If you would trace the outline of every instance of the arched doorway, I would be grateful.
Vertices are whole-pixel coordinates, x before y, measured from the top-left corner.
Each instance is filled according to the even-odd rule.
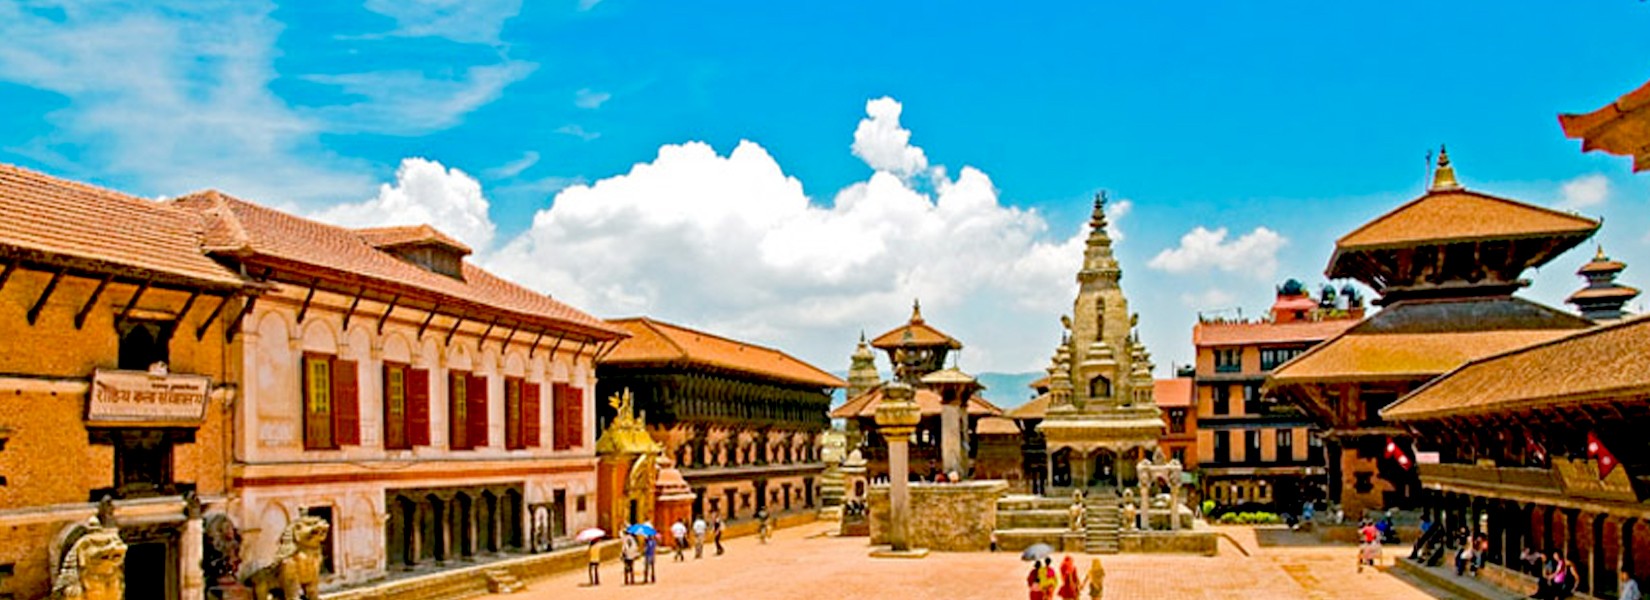
[[[1112,487],[1117,485],[1117,454],[1111,450],[1102,448],[1096,451],[1091,460],[1090,476],[1087,485],[1091,487]]]
[[[1051,457],[1050,468],[1052,487],[1068,487],[1072,485],[1071,457],[1073,451],[1069,448],[1061,448],[1053,453]]]
[[[1124,487],[1135,487],[1139,485],[1138,475],[1136,466],[1143,455],[1141,448],[1131,448],[1123,452],[1116,467],[1118,484]]]

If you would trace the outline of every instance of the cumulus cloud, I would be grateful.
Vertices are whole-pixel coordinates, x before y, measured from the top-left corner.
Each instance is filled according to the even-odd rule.
[[[965,165],[954,178],[937,176],[921,190],[899,175],[917,172],[909,167],[891,171],[883,153],[854,151],[876,170],[867,178],[838,190],[828,205],[812,199],[760,144],[744,140],[724,155],[701,141],[662,146],[652,160],[634,165],[628,172],[560,190],[551,205],[535,214],[531,228],[486,259],[490,268],[577,305],[608,315],[647,314],[775,344],[807,357],[846,357],[854,341],[844,333],[892,327],[907,317],[911,299],[920,297],[929,319],[962,340],[996,340],[996,344],[969,346],[970,364],[1006,369],[1038,368],[1058,333],[1054,315],[1069,309],[1086,231],[1052,235],[1041,214],[1003,204],[988,174]],[[898,113],[898,103],[873,101],[859,131],[881,127]],[[898,165],[927,167],[907,159]]]
[[[1125,236],[1119,222],[1130,213],[1133,207],[1133,202],[1127,198],[1109,202],[1104,209],[1107,219],[1107,234],[1115,242],[1122,242]]]
[[[585,109],[594,109],[598,108],[612,97],[612,93],[596,91],[586,88],[582,88],[576,92],[574,102],[575,106]]]
[[[394,19],[398,27],[387,35],[411,37],[441,37],[464,43],[478,43],[497,44],[504,23],[519,14],[522,0],[366,0],[365,7],[369,10]]]
[[[903,108],[901,103],[887,96],[867,101],[866,108],[868,118],[861,120],[854,132],[851,148],[853,154],[875,170],[894,174],[906,179],[928,170],[928,163],[924,150],[910,144],[911,132],[900,125],[900,118]]]
[[[1230,308],[1237,299],[1233,294],[1220,288],[1210,288],[1195,292],[1181,293],[1180,299],[1186,307],[1200,311],[1210,311]]]
[[[430,224],[479,251],[489,247],[495,232],[495,227],[488,214],[489,202],[484,196],[479,182],[457,168],[447,168],[438,162],[421,158],[406,158],[397,169],[395,182],[382,184],[376,197],[360,203],[338,205],[312,215],[317,219],[349,227]]]
[[[1558,206],[1569,209],[1581,209],[1599,206],[1606,202],[1610,193],[1610,180],[1602,174],[1595,173],[1578,177],[1565,182],[1561,187],[1562,197]]]
[[[1259,227],[1233,240],[1227,241],[1228,230],[1224,227],[1213,230],[1198,226],[1182,236],[1178,247],[1165,249],[1149,260],[1148,267],[1176,274],[1214,270],[1248,275],[1260,280],[1270,280],[1278,269],[1277,252],[1288,242],[1284,237],[1265,227]]]

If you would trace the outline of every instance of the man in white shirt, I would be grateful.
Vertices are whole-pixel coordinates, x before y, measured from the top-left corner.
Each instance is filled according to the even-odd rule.
[[[698,559],[702,558],[705,539],[708,527],[707,523],[702,516],[697,516],[692,526],[693,540],[695,554],[693,558]]]
[[[688,529],[682,520],[678,519],[671,527],[671,531],[675,548],[674,560],[678,562],[686,560],[684,552],[687,544],[687,537]]]

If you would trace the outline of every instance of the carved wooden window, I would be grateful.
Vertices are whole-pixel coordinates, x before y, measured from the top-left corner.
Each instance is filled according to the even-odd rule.
[[[386,449],[409,449],[415,446],[426,446],[430,445],[429,420],[430,379],[428,370],[412,368],[404,364],[386,362],[383,369],[384,445]]]
[[[1276,431],[1277,462],[1287,462],[1293,460],[1294,433],[1293,429],[1284,428]]]
[[[338,359],[334,356],[306,353],[303,358],[303,372],[304,444],[306,449],[335,449],[343,445],[359,445],[359,396],[357,362]]]
[[[127,370],[147,370],[156,362],[164,363],[169,361],[169,343],[174,324],[170,322],[129,319],[119,325],[118,369]]]

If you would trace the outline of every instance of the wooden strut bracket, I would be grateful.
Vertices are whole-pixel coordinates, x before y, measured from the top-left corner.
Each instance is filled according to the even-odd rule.
[[[501,344],[501,348],[500,350],[501,354],[508,352],[508,346],[519,329],[519,323],[518,323],[512,327],[506,337]]]
[[[198,298],[202,293],[198,290],[194,290],[180,309],[177,314],[177,320],[174,325],[182,323],[186,318]],[[126,316],[123,310],[122,319]],[[131,309],[131,302],[127,308]]]
[[[365,292],[365,288],[363,285],[358,291],[349,307],[346,311],[343,318],[341,330],[347,335],[350,321],[360,302]]]
[[[460,314],[454,322],[452,326],[447,333],[444,340],[443,345],[447,345],[450,346],[452,339],[454,335],[465,321],[465,317]]]
[[[478,350],[484,346],[491,332],[495,327],[498,321],[498,317],[495,316],[481,335],[476,346]]]
[[[28,323],[32,326],[36,323],[41,312],[60,281],[64,275],[64,270],[61,269],[55,272],[37,300],[26,315]]]
[[[234,294],[226,294],[220,300],[218,304],[201,324],[197,328],[196,335],[197,341],[201,340],[211,325],[219,316],[227,304],[232,298]]]
[[[536,335],[534,340],[530,346],[529,355],[528,359],[531,361],[535,358],[537,348],[543,337],[544,332],[541,329]]]
[[[557,338],[550,351],[549,360],[554,362],[556,353],[559,349],[559,347],[565,338],[565,332],[558,333]]]
[[[310,284],[305,297],[297,314],[296,323],[302,325],[306,317],[307,313],[317,289],[319,281],[319,278],[313,278]]]
[[[6,264],[5,270],[0,271],[0,290],[3,290],[7,282],[18,266],[19,262],[14,260]]]
[[[83,304],[80,310],[75,314],[74,323],[76,330],[81,329],[92,308],[95,304],[114,277],[112,274],[107,274],[97,285],[92,293]]]
[[[417,339],[421,341],[428,327],[437,313],[434,306],[432,306],[428,314],[420,326],[417,333]]]
[[[239,330],[242,323],[245,318],[252,310],[258,297],[250,296],[246,298],[242,307],[226,328],[225,333],[225,342],[231,341]]]
[[[400,294],[396,294],[392,299],[385,309],[383,313],[377,321],[376,328],[376,334],[382,336],[384,326],[388,319],[398,304],[400,298]]]
[[[151,281],[146,279],[133,293],[116,318],[116,324],[124,323],[131,311],[150,287]],[[195,296],[199,294],[198,290],[191,293],[190,299],[185,305],[184,310],[177,315],[180,322],[184,317]]]

